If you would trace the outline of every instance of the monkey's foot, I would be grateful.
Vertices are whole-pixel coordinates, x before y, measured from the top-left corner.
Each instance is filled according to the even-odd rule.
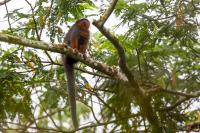
[[[80,52],[76,49],[73,49],[76,54]]]

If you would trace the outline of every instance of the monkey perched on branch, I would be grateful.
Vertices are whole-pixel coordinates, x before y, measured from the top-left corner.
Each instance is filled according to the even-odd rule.
[[[88,45],[89,39],[90,34],[89,31],[90,22],[86,19],[79,19],[81,20],[77,20],[74,25],[70,28],[64,39],[64,43],[65,43],[72,48],[83,54],[85,57],[86,53],[86,50]],[[71,117],[75,128],[78,128],[78,123],[76,111],[76,100],[75,85],[74,66],[74,65],[78,61],[66,55],[62,55],[63,59],[64,69],[66,74],[68,87],[68,91],[69,101],[71,109]]]

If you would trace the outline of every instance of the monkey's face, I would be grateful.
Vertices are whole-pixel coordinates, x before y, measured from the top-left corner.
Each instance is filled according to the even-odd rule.
[[[88,30],[90,25],[90,22],[86,19],[81,19],[76,22],[77,26],[84,30]]]
[[[84,28],[89,29],[90,24],[89,21],[84,20],[82,23],[83,27],[86,27]]]

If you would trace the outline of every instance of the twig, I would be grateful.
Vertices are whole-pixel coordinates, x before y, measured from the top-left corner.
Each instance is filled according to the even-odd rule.
[[[130,118],[136,117],[140,114],[131,114],[131,115],[123,117],[119,119],[114,120],[102,123],[94,124],[86,126],[81,127],[78,129],[71,132],[74,132],[79,131],[84,129],[96,127],[107,125],[118,122],[118,121],[122,121],[122,120]]]
[[[50,131],[48,132],[53,131],[58,133],[62,132],[60,133],[74,133],[72,132],[67,132],[62,130],[58,130],[51,128],[35,127],[29,127],[29,129],[36,129],[37,130]],[[26,125],[22,125],[17,123],[11,122],[7,122],[3,121],[3,123],[7,123],[15,125],[22,127],[26,127]],[[10,128],[13,130],[21,130],[23,129],[12,128],[14,129]],[[7,130],[9,130],[8,128]],[[3,129],[4,129],[4,128],[3,127]],[[6,129],[5,128],[5,130],[6,130]]]
[[[36,31],[37,40],[40,41],[41,40],[41,36],[39,35],[42,33],[39,34],[37,21],[36,20],[34,13],[34,9],[31,4],[28,0],[25,0],[30,7],[31,8],[33,23],[34,21],[35,33]],[[47,56],[52,63],[53,63],[53,60],[48,52],[46,50],[44,51]]]
[[[45,26],[45,23],[51,12],[52,7],[54,2],[54,0],[51,0],[51,5],[50,5],[48,13],[45,15],[43,22],[41,26],[39,36],[41,37],[43,30]]]
[[[168,107],[162,108],[158,110],[160,111],[167,111],[172,110],[184,102],[191,99],[192,98],[196,98],[200,96],[200,92],[196,92],[191,94],[186,94],[178,92],[174,93],[171,94],[177,94],[178,96],[178,94],[185,97],[180,98],[176,103]]]
[[[31,4],[28,0],[25,0],[30,7],[31,8],[33,23],[34,21],[35,33],[36,31],[37,40],[40,41],[40,37],[39,34],[38,30],[37,26],[38,28],[37,24],[34,12],[34,10]]]
[[[200,92],[196,92],[189,94],[184,93],[171,90],[162,89],[161,91],[164,92],[169,93],[175,95],[184,96],[185,97],[192,98],[199,97],[200,96]]]
[[[174,104],[168,107],[158,109],[158,111],[169,111],[174,109],[181,104],[186,101],[190,99],[191,98],[186,97],[182,98],[184,97],[181,98]]]
[[[93,105],[92,94],[91,97],[91,101],[90,99],[91,104],[91,108],[89,105],[89,107],[91,110],[94,118],[98,124],[100,123],[95,114],[93,109]]]
[[[12,32],[12,29],[10,20],[10,16],[8,11],[7,2],[5,2],[5,6],[7,14],[8,22],[10,31]]]
[[[154,93],[161,92],[168,93],[174,95],[186,97],[191,98],[199,97],[200,95],[200,91],[194,92],[190,94],[188,94],[181,92],[176,91],[167,89],[163,89],[163,88],[159,86],[156,86],[155,87],[155,89],[151,89],[146,92],[149,93],[151,95],[156,94]],[[152,87],[150,88],[153,88],[154,86]]]
[[[98,94],[99,93],[94,92],[95,96],[101,101],[99,102],[102,102],[104,106],[105,106],[117,115],[119,115],[119,113],[113,108],[109,106],[111,105],[109,105],[105,102],[104,101]]]

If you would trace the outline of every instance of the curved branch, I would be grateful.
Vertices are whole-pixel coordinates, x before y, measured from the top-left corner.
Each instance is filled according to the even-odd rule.
[[[113,11],[116,5],[118,0],[113,0],[110,6],[104,13],[100,18],[99,20],[95,20],[93,21],[93,25],[95,25],[100,32],[112,43],[117,50],[118,51],[119,59],[119,65],[122,71],[126,76],[132,85],[135,89],[139,89],[139,87],[136,81],[135,82],[134,76],[131,72],[127,66],[126,61],[124,49],[123,50],[122,44],[120,44],[119,40],[107,30],[104,26],[104,24],[109,17]]]
[[[134,76],[129,69],[126,63],[125,53],[123,48],[118,39],[113,35],[103,26],[102,26],[100,21],[93,21],[93,23],[104,36],[112,43],[117,50],[118,51],[119,59],[119,65],[122,71],[126,76],[132,85],[135,89],[139,89],[139,87],[137,83],[134,78]]]
[[[140,107],[142,113],[144,117],[148,119],[149,122],[152,126],[152,131],[156,133],[160,133],[162,130],[157,116],[153,109],[153,108],[151,104],[151,98],[145,95],[145,94],[141,88],[139,86],[137,82],[134,78],[134,76],[128,67],[126,63],[125,53],[123,48],[122,45],[117,38],[113,35],[102,25],[104,21],[101,19],[99,20],[97,20],[93,21],[93,25],[95,25],[100,32],[113,44],[117,51],[119,56],[119,64],[120,68],[127,78],[132,87],[131,88],[130,93],[134,96],[137,103]],[[115,8],[111,5],[107,12],[112,12],[112,10],[110,10],[110,8]],[[104,18],[104,16],[100,17],[103,18]],[[112,1],[115,2],[115,0]],[[110,15],[106,16],[109,17],[109,16]]]

